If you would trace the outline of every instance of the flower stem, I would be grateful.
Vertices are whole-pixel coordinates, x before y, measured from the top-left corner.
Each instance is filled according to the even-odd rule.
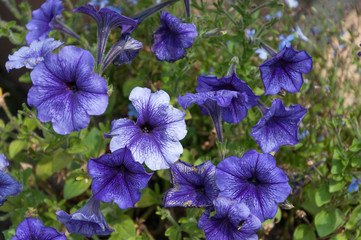
[[[277,53],[273,48],[266,44],[262,42],[261,41],[260,46],[266,50],[272,57],[276,55]]]

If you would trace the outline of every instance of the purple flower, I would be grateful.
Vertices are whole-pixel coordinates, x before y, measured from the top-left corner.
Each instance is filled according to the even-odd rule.
[[[253,30],[246,29],[246,33],[248,38],[252,40],[254,39],[255,31],[255,29],[251,29]]]
[[[276,215],[278,208],[277,204],[286,200],[292,189],[288,183],[288,178],[285,172],[280,168],[276,167],[276,161],[272,155],[268,154],[262,154],[258,153],[254,150],[250,150],[245,153],[241,159],[235,156],[229,157],[223,160],[217,165],[215,177],[217,186],[220,190],[219,196],[227,197],[246,204],[249,208],[252,214],[258,217],[262,222],[266,219],[271,219]]]
[[[110,229],[100,209],[100,203],[96,198],[91,198],[86,204],[86,205],[77,211],[70,215],[64,211],[60,210],[56,212],[57,220],[64,224],[69,233],[75,233],[87,236],[87,237],[91,237],[94,235],[107,235],[111,234],[114,230]]]
[[[97,65],[101,63],[106,45],[107,40],[111,30],[115,27],[122,28],[122,34],[126,33],[129,29],[134,28],[138,25],[137,21],[126,17],[120,14],[115,11],[108,8],[102,8],[98,11],[93,5],[89,5],[87,6],[81,6],[74,9],[73,8],[73,12],[77,12],[86,14],[92,17],[96,22],[98,26],[98,30]]]
[[[234,91],[238,92],[238,97],[232,99],[232,103],[227,107],[222,109],[222,117],[225,122],[230,123],[238,123],[244,119],[247,114],[247,110],[257,105],[257,101],[259,97],[255,95],[250,87],[243,81],[233,72],[232,75],[217,79],[217,77],[209,76],[199,76],[197,80],[198,80],[198,85],[196,89],[197,92],[203,92],[225,90]]]
[[[170,14],[162,10],[160,19],[162,25],[153,35],[153,39],[154,43],[151,48],[152,53],[154,54],[159,61],[164,61],[173,62],[183,58],[186,56],[186,49],[190,48],[193,44],[194,40],[198,35],[195,25],[187,23],[182,23],[182,20],[177,18]]]
[[[150,89],[137,87],[131,91],[129,98],[136,109],[138,113],[138,118],[136,124],[130,119],[120,119],[112,121],[112,129],[109,135],[113,135],[110,145],[111,152],[126,146],[132,151],[135,161],[146,164],[152,170],[166,169],[176,162],[183,151],[183,147],[179,141],[185,137],[187,132],[184,118],[186,114],[182,111],[175,108],[169,105],[170,99],[168,94],[161,90],[151,94]]]
[[[6,201],[6,197],[9,196],[14,196],[18,195],[21,191],[22,189],[22,185],[18,182],[11,176],[7,173],[4,172],[9,164],[4,155],[5,154],[1,154],[0,157],[0,206],[2,206]]]
[[[121,209],[125,209],[129,207],[134,207],[135,203],[139,201],[141,194],[140,190],[146,187],[153,173],[147,173],[141,163],[135,161],[131,152],[128,148],[124,147],[113,152],[110,155],[106,154],[96,159],[91,158],[88,164],[89,175],[93,177],[92,185],[93,197],[104,202],[116,202]]]
[[[0,171],[4,172],[7,168],[9,164],[9,163],[6,158],[4,154],[0,154]]]
[[[66,240],[66,237],[64,233],[60,233],[55,229],[51,227],[45,227],[44,224],[38,219],[29,217],[24,219],[18,226],[16,230],[16,235],[10,239],[13,240],[34,240],[32,239],[41,240]]]
[[[268,14],[265,16],[265,20],[267,21],[270,21],[272,18],[272,16]]]
[[[113,61],[114,65],[118,66],[124,63],[129,64],[133,61],[135,57],[136,57],[143,46],[144,45],[140,42],[132,38],[127,34],[128,35],[122,35],[122,36],[118,41],[109,51],[109,52],[105,58],[103,66],[103,72],[109,64]]]
[[[9,60],[5,65],[8,72],[12,69],[18,69],[24,67],[24,66],[29,69],[33,69],[39,62],[43,61],[45,56],[52,51],[64,44],[63,42],[57,41],[52,38],[47,38],[43,40],[33,40],[29,47],[26,46],[22,47],[12,55],[8,56]]]
[[[62,135],[85,128],[89,123],[90,119],[90,115],[102,115],[106,109],[108,104],[107,85],[104,79],[92,71],[94,66],[94,59],[90,52],[74,46],[66,46],[60,50],[59,55],[51,53],[46,55],[44,61],[39,63],[32,72],[30,76],[34,85],[29,91],[28,96],[28,104],[36,108],[39,120],[46,122],[52,121],[54,131]]]
[[[205,233],[207,240],[241,240],[257,240],[258,238],[256,233],[262,226],[261,222],[257,217],[250,213],[249,208],[245,204],[236,202],[224,197],[219,197],[214,200],[214,206],[216,213],[211,218],[210,215],[211,214],[210,210],[206,210],[201,216],[198,223],[198,227],[203,229]]]
[[[205,208],[213,205],[213,201],[218,195],[219,190],[218,189],[215,182],[215,166],[209,161],[202,163],[201,165],[195,166],[179,160],[170,169],[170,180],[173,185],[173,188],[169,189],[165,194],[163,201],[165,207],[173,207],[177,206],[184,207],[196,207]]]
[[[358,191],[359,187],[359,186],[361,183],[361,181],[360,180],[353,177],[352,176],[352,181],[348,189],[348,192],[351,193],[355,191]]]
[[[269,59],[259,66],[263,82],[265,89],[265,95],[276,95],[282,89],[283,89],[291,93],[299,92],[300,89],[303,83],[303,79],[302,74],[310,72],[312,68],[312,57],[307,54],[306,51],[297,51],[290,47],[285,47],[284,49]]]
[[[288,108],[283,104],[282,100],[278,99],[274,99],[271,108],[266,109],[263,105],[261,108],[263,115],[258,122],[252,129],[250,136],[252,136],[260,146],[262,152],[267,153],[274,152],[278,151],[279,147],[283,145],[296,145],[299,141],[298,135],[299,129],[299,125],[306,114],[308,110],[299,105],[292,105]]]
[[[32,19],[26,25],[27,30],[29,30],[26,36],[26,41],[29,46],[33,41],[38,39],[43,40],[47,38],[49,32],[53,29],[52,25],[54,22],[57,16],[61,15],[61,14],[64,9],[62,5],[62,1],[58,0],[48,0],[43,4],[42,4],[41,8],[33,11],[32,14]]]
[[[291,46],[291,42],[294,38],[294,36],[292,35],[288,35],[286,38],[282,35],[280,35],[279,38],[281,41],[279,44],[279,50],[281,50],[285,48],[285,47],[289,47]]]

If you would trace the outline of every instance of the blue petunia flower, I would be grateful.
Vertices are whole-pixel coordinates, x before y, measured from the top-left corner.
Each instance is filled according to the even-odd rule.
[[[24,66],[29,69],[33,69],[39,62],[43,61],[45,56],[52,51],[64,44],[63,42],[57,41],[52,38],[47,38],[43,40],[33,40],[29,47],[25,46],[21,48],[12,55],[8,56],[9,60],[5,65],[8,72],[12,69],[18,69],[24,67]]]
[[[40,240],[65,240],[67,239],[64,233],[60,233],[55,229],[51,227],[45,227],[43,223],[38,219],[30,217],[28,217],[23,220],[18,226],[16,230],[16,235],[10,239],[13,240],[35,240],[33,239]]]
[[[114,230],[110,229],[100,209],[100,201],[93,197],[87,202],[85,206],[80,209],[72,214],[69,214],[61,210],[56,212],[57,220],[64,224],[69,233],[75,233],[83,235],[89,237],[96,235],[107,235],[111,234]]]
[[[126,146],[130,149],[134,157],[135,161],[146,164],[151,170],[167,169],[176,162],[183,151],[183,147],[179,141],[185,137],[187,132],[184,118],[186,113],[169,105],[170,99],[168,94],[161,90],[151,94],[151,89],[136,87],[131,92],[129,98],[136,109],[138,113],[138,118],[136,124],[131,120],[125,118],[112,121],[112,129],[109,135],[113,135],[110,145],[111,152]]]
[[[306,51],[297,51],[290,47],[285,47],[283,50],[276,54],[259,66],[261,75],[265,89],[265,95],[276,95],[282,89],[291,93],[294,93],[299,91],[303,83],[303,79],[302,74],[310,72],[312,68],[312,57],[308,55]]]
[[[195,24],[186,23],[182,23],[182,20],[162,10],[160,19],[162,25],[153,35],[153,44],[151,48],[152,53],[154,54],[159,61],[164,61],[173,62],[183,58],[186,56],[186,49],[190,48],[193,44],[194,40],[198,35]]]
[[[223,240],[227,239],[232,240],[257,240],[258,238],[256,233],[262,226],[261,221],[257,217],[252,214],[249,209],[244,203],[240,203],[224,197],[217,197],[213,202],[216,213],[211,217],[211,212],[208,208],[201,216],[198,222],[198,227],[203,229],[207,240]]]
[[[291,46],[291,42],[294,38],[294,35],[288,35],[286,38],[282,35],[280,35],[279,38],[281,41],[279,44],[279,50],[281,50],[285,48],[286,47],[284,46],[289,47]]]
[[[4,172],[9,164],[4,155],[5,154],[1,154],[0,157],[0,206],[2,206],[6,201],[6,197],[9,196],[14,196],[18,195],[21,191],[22,189],[22,185],[18,182],[11,176],[7,173]]]
[[[296,26],[296,28],[295,32],[296,38],[300,38],[302,40],[306,42],[310,41],[309,40],[303,33],[300,27],[298,26]]]
[[[179,160],[170,169],[170,180],[174,187],[170,189],[164,194],[163,205],[166,207],[173,207],[177,206],[184,207],[193,207],[206,208],[213,205],[213,201],[218,195],[219,190],[216,185],[215,180],[215,167],[210,160],[199,165],[195,166]]]
[[[90,52],[74,46],[66,46],[60,50],[59,55],[51,53],[45,56],[45,60],[39,63],[30,74],[31,79],[34,85],[29,91],[28,96],[28,104],[37,109],[37,117],[43,122],[52,122],[54,131],[61,134],[68,134],[76,130],[80,130],[86,127],[89,123],[90,119],[90,115],[100,115],[104,113],[108,104],[107,85],[104,79],[95,73],[92,73],[94,65],[94,59]]]
[[[359,186],[361,183],[361,181],[359,179],[352,177],[352,181],[348,189],[348,192],[351,193],[355,191],[358,191],[359,187]]]
[[[146,187],[153,173],[147,173],[141,163],[135,161],[131,152],[127,147],[113,151],[110,155],[106,154],[96,159],[91,158],[88,164],[89,175],[93,177],[92,185],[93,197],[104,202],[115,202],[121,209],[125,209],[129,207],[134,207],[136,202],[140,201],[141,194],[140,190]]]
[[[6,158],[4,154],[0,154],[0,171],[4,172],[7,168],[9,164],[9,163]]]
[[[263,48],[259,48],[254,52],[258,54],[260,59],[265,60],[266,60],[268,56],[268,52]]]
[[[100,8],[104,8],[108,3],[109,5],[109,1],[107,0],[91,0],[88,4],[99,7]]]
[[[284,202],[286,200],[292,189],[288,183],[288,178],[285,172],[280,168],[276,167],[276,161],[272,155],[268,154],[261,154],[253,150],[249,150],[241,158],[234,156],[226,158],[219,163],[216,168],[216,172],[215,176],[217,185],[220,190],[219,196],[223,196],[234,200],[246,204],[252,213],[259,218],[262,222],[267,219],[271,219],[276,215],[278,208],[278,203]]]
[[[116,27],[122,28],[122,34],[126,33],[130,29],[134,28],[138,25],[137,21],[130,18],[124,16],[120,14],[115,11],[108,8],[102,8],[98,11],[92,4],[87,6],[81,6],[74,9],[73,8],[73,12],[77,12],[86,14],[92,17],[96,22],[98,26],[97,57],[97,66],[101,63],[106,45],[107,40],[111,30]]]
[[[298,3],[299,4],[297,0],[285,0],[286,4],[291,8],[294,8],[298,7]]]
[[[278,151],[279,147],[283,145],[296,145],[299,141],[298,135],[299,129],[299,125],[306,114],[308,110],[299,105],[292,105],[288,108],[283,104],[282,100],[278,99],[274,99],[271,108],[267,108],[263,106],[260,107],[263,113],[263,115],[258,122],[252,129],[250,136],[252,136],[260,146],[262,152],[267,153],[274,152]]]
[[[41,8],[33,11],[32,14],[32,18],[26,25],[27,30],[29,30],[26,36],[26,41],[29,46],[33,41],[38,39],[43,40],[47,38],[50,31],[52,31],[52,24],[57,16],[61,15],[64,8],[62,5],[62,1],[58,0],[48,0],[43,4],[42,4]]]
[[[118,66],[124,63],[129,64],[133,61],[135,57],[136,57],[143,46],[144,45],[140,42],[132,38],[127,34],[121,37],[116,44],[114,44],[105,58],[103,66],[103,72],[109,64],[113,61],[114,65]]]
[[[251,29],[253,30],[246,29],[246,33],[248,38],[252,40],[254,39],[255,31],[255,29]]]

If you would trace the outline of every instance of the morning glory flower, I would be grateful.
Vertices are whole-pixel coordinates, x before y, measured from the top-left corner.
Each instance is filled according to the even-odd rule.
[[[276,161],[272,155],[259,153],[254,150],[249,150],[241,158],[234,156],[226,158],[219,163],[216,168],[216,172],[215,176],[217,185],[220,190],[219,196],[224,196],[247,205],[251,212],[253,214],[259,218],[262,222],[267,219],[271,219],[276,215],[278,208],[278,203],[282,203],[286,200],[292,189],[288,183],[288,178],[285,172],[280,168],[276,167]]]
[[[309,40],[303,33],[300,27],[298,26],[296,26],[295,34],[297,38],[299,38],[304,41],[306,42],[310,41]]]
[[[164,61],[173,62],[183,58],[186,56],[186,49],[190,48],[193,44],[194,40],[198,35],[195,24],[186,23],[182,23],[182,20],[175,17],[167,12],[163,11],[162,10],[160,19],[162,25],[153,35],[153,44],[151,48],[152,53],[154,54],[159,61]]]
[[[111,234],[114,230],[110,229],[105,219],[105,218],[100,209],[100,201],[92,197],[82,208],[70,215],[64,211],[60,210],[56,212],[57,220],[64,224],[69,233],[74,233],[83,235],[89,237],[96,235],[107,235]]]
[[[267,108],[264,106],[260,105],[260,108],[263,114],[263,115],[258,122],[252,129],[250,136],[252,136],[260,146],[262,152],[267,153],[274,152],[278,151],[279,147],[283,145],[296,145],[299,141],[298,135],[299,129],[299,125],[306,114],[308,110],[299,105],[291,105],[287,108],[283,103],[281,99],[274,99],[271,108]]]
[[[109,5],[109,1],[107,0],[91,0],[88,4],[99,7],[100,8],[104,8],[108,3]]]
[[[198,227],[203,229],[207,240],[226,240],[224,239],[235,240],[241,239],[244,240],[257,240],[258,238],[256,233],[262,226],[261,221],[257,217],[252,214],[249,209],[244,203],[240,203],[224,197],[219,197],[214,200],[214,206],[216,213],[211,217],[211,212],[208,208],[201,216],[198,222]]]
[[[282,41],[279,44],[279,50],[282,50],[285,46],[289,47],[291,46],[291,42],[294,38],[294,36],[292,35],[288,35],[286,38],[282,35],[280,35],[279,38]]]
[[[306,51],[297,51],[290,47],[286,47],[278,53],[274,55],[269,59],[259,66],[263,82],[265,89],[265,95],[276,95],[282,89],[291,93],[299,92],[300,89],[303,83],[303,79],[302,74],[310,72],[312,68],[312,57],[308,55]]]
[[[28,217],[23,220],[18,226],[16,230],[16,235],[10,239],[13,240],[34,240],[32,239],[41,240],[65,240],[67,239],[64,233],[60,233],[55,229],[51,227],[45,227],[43,223],[38,219],[30,217]]]
[[[246,29],[246,33],[249,39],[253,40],[254,38],[255,33],[255,29],[249,30],[250,29]]]
[[[296,8],[298,5],[299,4],[297,0],[285,0],[286,4],[291,8]]]
[[[63,135],[68,134],[76,130],[80,130],[86,127],[89,123],[90,119],[90,115],[102,115],[106,109],[108,104],[107,85],[104,79],[95,73],[92,73],[94,65],[94,58],[90,52],[74,46],[66,46],[60,50],[59,54],[50,53],[46,55],[44,61],[39,63],[30,74],[31,79],[34,85],[29,91],[27,100],[29,105],[37,109],[37,117],[43,122],[52,122],[54,131]]]
[[[146,187],[153,173],[147,173],[141,163],[136,162],[130,150],[126,147],[112,152],[110,155],[106,154],[96,159],[91,158],[88,164],[89,175],[93,177],[92,185],[93,197],[104,202],[115,202],[121,209],[125,209],[129,207],[134,207],[136,202],[140,201],[141,194],[140,190]]]
[[[4,154],[0,154],[0,171],[4,172],[7,168],[9,164],[9,163],[6,158]]]
[[[32,18],[26,25],[27,30],[29,30],[25,38],[28,45],[29,45],[35,40],[43,40],[48,38],[48,33],[54,29],[60,30],[79,40],[80,40],[78,36],[71,30],[64,25],[60,20],[62,12],[65,9],[62,5],[62,1],[58,0],[48,0],[43,4],[42,4],[40,9],[34,10],[32,13]]]
[[[77,12],[86,14],[92,17],[96,22],[98,26],[98,30],[97,53],[97,66],[101,63],[106,45],[107,40],[111,30],[116,27],[122,28],[122,34],[126,33],[130,28],[134,28],[139,24],[134,20],[124,16],[115,11],[108,8],[102,8],[98,11],[92,4],[87,6],[81,6],[74,9],[73,8],[73,12]]]
[[[352,181],[348,189],[348,192],[351,193],[355,191],[358,191],[359,187],[359,186],[361,183],[361,181],[360,180],[353,177],[352,176]]]
[[[132,151],[135,161],[146,164],[152,170],[167,169],[176,162],[183,151],[183,147],[179,141],[185,137],[187,132],[184,118],[186,113],[169,105],[170,99],[169,95],[162,90],[152,93],[150,89],[137,87],[131,91],[129,98],[136,109],[138,113],[138,118],[136,124],[131,120],[125,118],[112,121],[112,128],[109,135],[113,135],[110,145],[111,152],[126,146]]]
[[[8,72],[12,69],[18,69],[24,67],[24,66],[29,69],[33,69],[38,63],[44,60],[45,55],[59,47],[65,43],[57,41],[52,38],[47,38],[43,40],[33,40],[29,47],[25,46],[22,47],[12,55],[8,56],[9,60],[5,65]]]
[[[264,49],[263,48],[259,48],[254,52],[258,54],[260,59],[265,60],[266,60],[268,56],[268,52]]]
[[[173,185],[173,188],[169,189],[165,194],[163,201],[165,207],[173,207],[177,206],[184,207],[194,207],[205,208],[213,205],[213,201],[218,195],[219,190],[218,189],[215,182],[215,167],[210,160],[199,165],[195,166],[179,160],[170,169],[170,181]]]
[[[18,195],[21,191],[22,189],[22,185],[18,182],[11,176],[7,173],[4,172],[9,164],[4,155],[5,154],[1,154],[0,157],[0,206],[2,206],[6,201],[6,197],[9,196],[14,196]]]
[[[232,98],[232,102],[229,106],[222,109],[222,117],[225,122],[230,123],[238,123],[244,119],[247,114],[247,110],[257,105],[257,101],[259,97],[255,95],[250,87],[233,72],[232,75],[223,77],[218,79],[217,77],[213,76],[199,76],[197,80],[198,81],[198,85],[196,89],[198,93],[202,92],[215,91],[223,90],[236,91],[238,96],[237,98]]]
[[[143,46],[144,45],[140,42],[132,38],[127,34],[121,37],[116,44],[114,44],[105,58],[103,66],[103,72],[109,64],[113,61],[114,65],[118,66],[124,63],[129,64],[133,61],[135,57],[136,57]]]

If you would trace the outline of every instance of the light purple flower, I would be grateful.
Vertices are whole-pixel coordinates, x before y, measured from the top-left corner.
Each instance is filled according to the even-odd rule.
[[[298,5],[299,4],[297,0],[285,0],[286,4],[291,8],[296,8]]]
[[[91,0],[88,4],[99,7],[100,8],[104,8],[108,3],[109,5],[109,1],[107,0]]]
[[[282,89],[291,93],[294,93],[299,91],[303,83],[303,79],[302,74],[310,72],[312,68],[312,57],[307,54],[306,51],[297,51],[290,47],[285,47],[284,49],[269,59],[259,66],[263,82],[265,89],[265,95],[276,95]]]
[[[51,53],[46,55],[44,61],[39,63],[30,74],[31,79],[34,85],[29,91],[28,96],[28,104],[37,109],[37,117],[43,122],[52,122],[55,132],[62,134],[68,134],[76,130],[80,130],[86,127],[89,123],[90,119],[90,115],[102,115],[106,109],[108,104],[107,85],[104,79],[95,73],[92,73],[94,65],[94,59],[90,52],[74,46],[66,46],[60,50],[59,55]]]
[[[295,32],[296,38],[300,38],[302,40],[306,42],[310,41],[309,40],[303,33],[300,27],[298,26],[296,26],[296,28]]]
[[[361,181],[359,179],[352,177],[352,180],[348,189],[348,192],[351,193],[355,191],[358,191],[359,190],[359,186],[361,183]]]
[[[291,46],[291,42],[294,38],[294,35],[290,34],[292,35],[288,35],[286,38],[282,35],[279,36],[279,38],[281,41],[279,44],[279,50],[281,50],[285,48],[285,47],[289,47]]]
[[[273,14],[273,18],[276,18],[281,19],[283,17],[283,13],[281,11],[277,11],[277,12]]]
[[[216,213],[212,217],[210,216],[211,212],[210,210],[206,210],[201,216],[198,222],[198,227],[203,229],[205,233],[207,240],[257,240],[258,238],[256,233],[262,226],[262,225],[259,219],[251,213],[249,209],[244,203],[240,203],[224,197],[219,197],[214,200],[214,206]]]
[[[129,98],[136,109],[138,113],[138,118],[136,124],[130,119],[120,119],[112,121],[112,129],[109,135],[113,135],[110,145],[111,152],[126,146],[132,151],[135,161],[146,164],[152,170],[167,169],[176,162],[183,151],[183,147],[179,141],[185,137],[187,132],[184,118],[186,113],[169,105],[170,99],[168,94],[161,90],[151,94],[151,89],[136,87],[131,92]]]
[[[276,215],[278,208],[278,203],[284,202],[286,200],[292,189],[288,183],[288,178],[285,172],[280,168],[276,167],[276,161],[272,155],[268,154],[262,154],[258,153],[254,150],[249,150],[241,158],[234,156],[226,158],[219,163],[216,168],[216,172],[215,176],[217,185],[220,190],[219,196],[223,196],[245,204],[249,207],[251,213],[258,217],[262,222],[267,219],[271,219]]]
[[[246,33],[248,38],[252,40],[254,39],[255,31],[255,29],[251,29],[250,31],[250,29],[246,29]]]
[[[98,26],[97,57],[97,66],[101,63],[106,45],[107,40],[111,30],[116,27],[122,28],[122,34],[125,34],[129,29],[134,28],[138,25],[137,21],[130,18],[124,16],[115,11],[108,8],[102,8],[98,11],[92,4],[87,6],[81,6],[74,9],[73,8],[73,12],[77,12],[86,14],[92,17],[96,22]]]
[[[183,58],[186,56],[186,49],[190,48],[193,44],[194,40],[198,35],[195,24],[186,23],[182,23],[182,20],[162,10],[160,19],[162,25],[153,35],[153,40],[154,42],[151,48],[152,53],[154,54],[159,61],[164,61],[173,62]]]
[[[64,224],[69,233],[75,233],[87,236],[89,238],[95,235],[107,235],[111,234],[114,230],[110,229],[100,209],[100,201],[94,198],[91,198],[82,208],[70,215],[64,211],[60,210],[56,212],[56,216],[57,220]]]
[[[40,240],[66,240],[66,237],[64,233],[60,233],[55,229],[51,227],[45,227],[44,224],[38,219],[29,217],[24,219],[18,226],[16,230],[16,235],[10,239],[13,240],[35,240],[33,239]]]
[[[268,52],[264,49],[263,48],[259,48],[254,52],[258,54],[260,59],[265,60],[266,60],[268,56]]]
[[[219,190],[218,189],[215,182],[215,167],[210,160],[199,165],[195,166],[179,160],[170,169],[170,180],[173,185],[173,187],[166,192],[164,196],[163,203],[165,207],[173,207],[177,206],[184,207],[194,207],[205,208],[213,205],[213,201],[218,195]]]
[[[269,14],[268,13],[265,17],[265,20],[270,21],[272,18],[273,17]]]
[[[279,147],[283,145],[296,145],[299,141],[298,135],[299,129],[299,125],[306,114],[308,110],[299,105],[292,105],[288,108],[283,104],[282,100],[278,99],[274,99],[271,108],[267,109],[267,108],[261,106],[262,111],[264,116],[260,118],[257,124],[253,127],[250,134],[256,141],[260,145],[262,152],[267,153],[274,152],[278,151]]]
[[[104,202],[116,202],[121,209],[125,209],[129,207],[134,207],[136,202],[138,202],[141,196],[140,190],[146,187],[153,173],[147,173],[141,163],[135,161],[131,152],[128,148],[121,148],[111,153],[110,155],[106,154],[96,159],[91,158],[88,164],[89,175],[93,177],[92,185],[93,197]]]
[[[49,32],[53,29],[52,25],[54,22],[56,17],[60,15],[64,9],[62,5],[62,1],[58,0],[48,0],[43,4],[42,4],[41,8],[33,11],[32,14],[32,18],[26,25],[27,30],[29,30],[26,36],[26,41],[29,46],[33,41],[38,39],[43,40],[47,38]]]
[[[0,154],[0,171],[4,172],[7,168],[9,164],[9,163],[6,158],[4,154]]]
[[[24,67],[24,66],[29,69],[33,69],[39,62],[43,61],[45,56],[52,51],[64,44],[63,42],[57,41],[52,38],[47,38],[43,40],[35,40],[31,42],[30,47],[24,46],[22,47],[12,55],[8,56],[9,61],[7,61],[5,65],[8,72],[12,69],[18,69]]]

